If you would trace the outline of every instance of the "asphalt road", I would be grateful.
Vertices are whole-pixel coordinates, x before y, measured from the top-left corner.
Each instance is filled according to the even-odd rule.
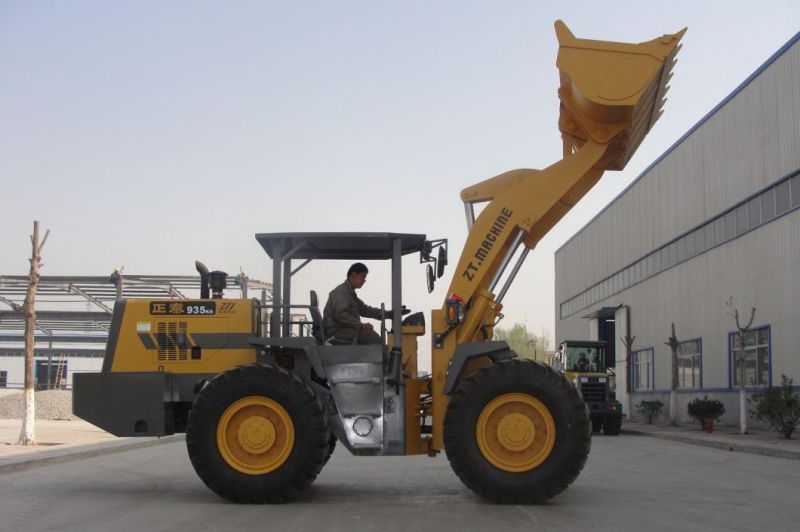
[[[226,502],[207,489],[196,476],[188,460],[182,441],[39,468],[0,476],[0,531],[79,530],[84,531],[173,530],[369,531],[528,530],[613,530],[618,531],[703,530],[791,530],[796,526],[800,461],[730,452],[640,436],[607,437],[600,435],[594,437],[592,452],[584,472],[569,489],[547,504],[534,506],[503,506],[484,502],[466,489],[452,472],[445,457],[355,458],[339,448],[316,482],[299,501],[285,505],[243,506]]]

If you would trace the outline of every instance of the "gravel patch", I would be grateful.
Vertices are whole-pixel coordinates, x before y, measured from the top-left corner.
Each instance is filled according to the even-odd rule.
[[[51,420],[71,420],[76,419],[72,412],[72,392],[68,390],[43,390],[35,392],[35,403],[36,419]],[[6,390],[12,393],[0,394],[0,419],[22,419],[24,414],[23,392],[18,390]]]

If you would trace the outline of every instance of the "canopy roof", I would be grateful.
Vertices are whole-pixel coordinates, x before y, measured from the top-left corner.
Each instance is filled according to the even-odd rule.
[[[420,251],[423,247],[426,240],[426,235],[416,234],[384,233],[340,233],[324,232],[322,233],[264,233],[256,234],[256,239],[266,251],[270,258],[275,258],[276,253],[283,256],[291,252],[291,259],[322,259],[373,260],[392,259],[393,240],[400,239],[402,255]]]

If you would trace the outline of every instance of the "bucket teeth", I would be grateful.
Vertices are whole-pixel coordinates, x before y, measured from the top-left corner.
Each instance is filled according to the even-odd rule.
[[[560,77],[559,97],[562,103],[560,121],[564,142],[573,142],[573,148],[590,139],[597,143],[611,145],[622,154],[612,162],[608,169],[622,169],[662,112],[676,60],[676,56],[681,47],[679,42],[686,32],[685,28],[674,34],[667,34],[653,40],[636,44],[589,40],[577,38],[562,21],[556,21],[555,28],[560,47],[557,61]]]

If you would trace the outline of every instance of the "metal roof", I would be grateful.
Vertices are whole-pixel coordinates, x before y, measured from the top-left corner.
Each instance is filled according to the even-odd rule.
[[[60,334],[56,335],[36,334],[34,337],[35,343],[39,344],[45,342],[71,343],[94,344],[105,344],[107,341],[107,335],[93,334]],[[0,333],[0,343],[24,343],[25,339],[24,334],[17,332],[11,333]]]
[[[392,257],[392,242],[399,238],[401,242],[401,251],[403,255],[419,251],[423,248],[427,236],[420,234],[340,232],[332,233],[263,233],[254,235],[271,259],[278,250],[284,255],[289,255],[294,259],[347,259],[351,260],[388,259]]]
[[[36,312],[36,318],[37,328],[49,335],[62,331],[93,333],[107,333],[110,327],[111,314],[104,312],[54,311],[43,310]],[[14,310],[8,311],[0,311],[0,330],[7,331],[22,331],[25,327],[25,316],[23,312]]]
[[[92,343],[105,341],[109,330],[113,305],[117,299],[146,299],[169,298],[185,299],[195,297],[200,288],[200,276],[130,275],[116,272],[108,276],[40,276],[36,296],[37,341],[47,341],[77,343]],[[11,310],[0,310],[0,331],[0,342],[23,342],[24,316],[22,309],[28,285],[28,276],[16,276],[0,275],[0,309],[5,305]],[[249,290],[266,291],[267,300],[271,300],[272,284],[248,278],[245,274],[228,277],[228,288],[239,288],[244,298]],[[78,304],[89,305],[92,310],[75,310]]]

